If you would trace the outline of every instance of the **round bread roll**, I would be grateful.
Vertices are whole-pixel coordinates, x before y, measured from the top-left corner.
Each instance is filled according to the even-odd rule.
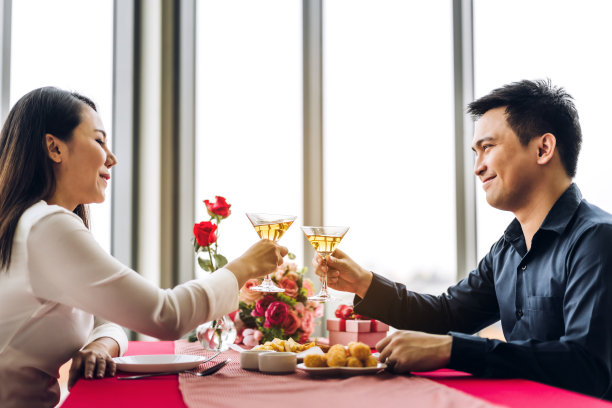
[[[330,367],[342,367],[346,366],[346,359],[347,361],[346,351],[343,345],[335,344],[337,345],[332,346],[327,353],[327,365]]]
[[[371,354],[370,347],[362,342],[352,342],[348,344],[348,348],[350,355],[357,358],[362,361],[365,361]]]
[[[304,356],[304,363],[306,367],[326,367],[327,365],[327,360],[326,355],[316,354],[310,354]]]
[[[364,366],[362,362],[362,361],[355,357],[351,356],[347,358],[347,367],[362,367]]]
[[[375,367],[378,365],[378,361],[374,356],[370,355],[366,360],[364,363],[364,366],[367,367]]]

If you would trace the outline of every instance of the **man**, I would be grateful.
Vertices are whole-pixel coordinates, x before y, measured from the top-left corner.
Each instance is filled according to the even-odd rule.
[[[578,187],[573,183],[581,141],[581,132],[577,112],[571,98],[563,89],[552,86],[549,81],[525,81],[504,86],[471,103],[467,110],[476,120],[473,147],[476,156],[474,172],[481,182],[489,204],[496,208],[512,212],[516,217],[490,251],[467,277],[440,296],[415,293],[361,267],[339,249],[323,265],[319,257],[315,258],[316,273],[321,276],[328,270],[328,283],[331,288],[355,293],[355,312],[380,319],[399,329],[416,331],[399,331],[379,342],[380,358],[397,372],[424,371],[447,367],[486,377],[522,377],[609,399],[612,367],[612,216],[582,199]],[[470,335],[500,319],[507,342]]]

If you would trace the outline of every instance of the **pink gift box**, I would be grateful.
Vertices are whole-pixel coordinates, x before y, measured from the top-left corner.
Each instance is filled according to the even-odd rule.
[[[389,326],[377,320],[348,320],[336,318],[329,318],[327,321],[327,328],[329,332],[329,345],[342,344],[346,345],[352,341],[359,341],[364,343],[371,347],[375,347],[377,342],[386,337]]]

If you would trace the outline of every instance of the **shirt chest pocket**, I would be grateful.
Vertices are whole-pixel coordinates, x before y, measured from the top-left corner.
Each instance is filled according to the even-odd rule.
[[[559,339],[564,333],[563,306],[563,297],[535,296],[527,296],[527,302],[526,313],[529,324],[529,333],[528,337],[542,341],[555,340]]]

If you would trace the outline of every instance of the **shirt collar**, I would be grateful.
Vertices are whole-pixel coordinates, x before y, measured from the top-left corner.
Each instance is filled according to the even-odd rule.
[[[547,215],[540,228],[541,229],[553,231],[560,234],[564,231],[573,215],[582,201],[582,196],[580,191],[576,184],[572,183],[568,188],[559,198],[555,203]],[[506,241],[511,242],[516,239],[522,237],[522,229],[520,224],[516,218],[515,218],[506,229],[504,233],[504,237]]]

